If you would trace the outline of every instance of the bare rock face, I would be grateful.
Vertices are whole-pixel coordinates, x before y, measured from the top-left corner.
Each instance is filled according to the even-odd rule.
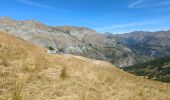
[[[109,61],[115,64],[120,67],[128,66],[134,64],[135,62],[134,58],[134,54],[130,49],[114,40],[115,39],[109,39],[107,38],[103,35],[95,31],[85,27],[74,27],[70,26],[54,27],[48,26],[34,20],[22,21],[18,21],[5,17],[4,17],[0,19],[0,30],[6,31],[13,35],[24,39],[38,45],[43,47],[47,47],[51,46],[56,49],[61,48],[63,48],[65,53],[73,54],[91,58],[96,59]]]

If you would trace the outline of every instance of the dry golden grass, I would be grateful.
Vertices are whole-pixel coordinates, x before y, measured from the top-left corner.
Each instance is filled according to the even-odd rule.
[[[132,75],[122,71],[111,64],[107,62],[94,60],[78,56],[68,55],[50,55],[46,54],[46,49],[38,47],[30,43],[14,37],[6,33],[0,32],[0,94],[0,100],[170,100],[170,84],[163,83],[151,80],[146,79]]]

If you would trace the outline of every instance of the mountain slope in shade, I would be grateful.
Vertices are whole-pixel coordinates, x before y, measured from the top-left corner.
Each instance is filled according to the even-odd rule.
[[[170,56],[168,56],[164,57],[158,58],[154,60],[148,61],[144,63],[135,64],[135,65],[124,68],[125,71],[135,74],[135,75],[149,77],[147,78],[158,80],[163,82],[167,82],[170,83]]]
[[[10,18],[5,17],[0,19],[0,29],[9,33],[15,36],[23,38],[23,39],[46,48],[50,46],[51,46],[56,49],[61,48],[65,49],[65,53],[73,54],[95,59],[104,60],[111,62],[120,67],[128,66],[133,64],[135,63],[134,54],[130,49],[114,40],[115,39],[109,39],[107,38],[103,35],[95,31],[88,28],[82,27],[62,26],[64,27],[54,27],[48,26],[34,20],[22,21],[18,21],[10,19]]]
[[[68,55],[50,55],[46,53],[46,49],[42,48],[20,39],[12,36],[6,33],[0,32],[0,77],[0,100],[54,100],[101,100],[155,100],[170,100],[170,84],[167,84],[138,77],[132,75],[122,71],[114,66],[110,63],[102,61],[94,60],[78,56]]]

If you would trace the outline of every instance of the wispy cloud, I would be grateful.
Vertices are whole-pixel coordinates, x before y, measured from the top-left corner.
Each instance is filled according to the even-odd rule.
[[[16,0],[19,2],[32,6],[39,8],[43,8],[46,9],[55,10],[59,8],[52,6],[40,3],[32,1],[33,0]]]
[[[119,33],[121,30],[123,34],[123,30],[124,31],[128,32],[125,30],[127,30],[131,29],[135,31],[136,29],[136,27],[141,28],[141,31],[144,27],[149,26],[151,26],[156,27],[162,24],[167,22],[167,20],[170,20],[170,17],[166,17],[168,18],[158,18],[151,20],[142,21],[138,22],[132,22],[123,24],[119,24],[107,26],[95,28],[95,30],[99,31],[100,32],[116,32],[118,29]],[[148,27],[149,31],[150,29],[149,28],[151,27]]]
[[[97,28],[95,29],[99,31],[111,30],[124,28],[136,26],[141,26],[151,24],[155,24],[159,22],[155,21],[148,21],[146,22],[133,22],[125,24],[120,24],[108,26]]]
[[[139,6],[143,3],[144,0],[137,0],[139,1],[135,1],[129,4],[128,6],[129,8],[133,8]]]
[[[170,5],[170,1],[164,1],[150,5],[152,7],[157,7]]]
[[[164,7],[170,5],[170,1],[168,0],[159,0],[161,1],[153,0],[138,0],[133,2],[132,2],[127,6],[130,8],[149,8],[153,7],[151,8],[156,7]]]

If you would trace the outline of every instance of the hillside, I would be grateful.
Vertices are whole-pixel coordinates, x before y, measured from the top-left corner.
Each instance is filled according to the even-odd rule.
[[[114,66],[110,63],[86,58],[78,56],[68,55],[51,55],[47,54],[45,48],[41,48],[37,46],[23,40],[19,38],[14,37],[6,33],[0,32],[0,79],[0,100],[62,100],[170,100],[170,84],[167,84],[155,81],[150,80],[132,75],[122,71]]]
[[[19,21],[11,19],[7,17],[3,17],[1,18],[0,19],[0,30],[2,30],[8,32],[13,35],[21,38],[37,45],[47,48],[51,46],[56,49],[63,48],[65,53],[70,54],[82,56],[95,59],[108,61],[120,67],[122,67],[132,65],[135,63],[134,55],[135,55],[132,51],[124,45],[119,43],[113,39],[108,39],[103,35],[91,29],[84,27],[63,26],[60,27],[48,26],[35,20],[31,20]]]
[[[152,79],[158,80],[164,82],[168,82],[169,84],[170,80],[170,56],[168,56],[164,57],[158,58],[154,60],[148,61],[144,63],[135,64],[135,65],[124,68],[124,70],[133,74],[140,76],[144,76],[149,78]]]

